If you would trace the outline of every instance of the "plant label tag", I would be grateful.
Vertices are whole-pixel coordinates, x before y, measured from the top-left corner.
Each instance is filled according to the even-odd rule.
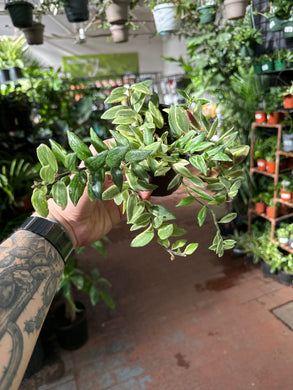
[[[287,26],[284,28],[284,32],[289,33],[293,32],[293,26]]]
[[[275,21],[271,21],[269,26],[271,30],[275,25]]]
[[[265,71],[269,69],[268,65],[267,64],[263,64],[265,65],[262,65],[262,70]]]

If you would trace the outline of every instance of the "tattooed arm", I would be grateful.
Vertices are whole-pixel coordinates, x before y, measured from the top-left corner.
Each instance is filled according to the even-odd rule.
[[[0,390],[14,390],[18,389],[41,328],[63,272],[64,262],[60,254],[51,243],[44,238],[30,231],[19,230],[0,245]],[[113,201],[101,202],[97,201],[91,202],[85,193],[75,208],[70,202],[64,211],[53,202],[49,202],[49,217],[59,222],[67,231],[75,247],[90,244],[106,235],[114,225],[118,223],[122,216],[120,208]]]

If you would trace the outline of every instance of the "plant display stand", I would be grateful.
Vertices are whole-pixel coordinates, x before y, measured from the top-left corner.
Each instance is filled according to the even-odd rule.
[[[251,207],[251,199],[250,201],[248,213],[248,230],[251,231],[252,219],[255,215],[256,216],[263,218],[267,220],[271,223],[271,241],[276,242],[275,234],[276,226],[277,222],[293,217],[293,200],[288,201],[281,199],[278,195],[277,184],[279,183],[280,169],[280,157],[283,156],[289,158],[293,158],[293,152],[286,152],[281,149],[282,132],[286,128],[286,124],[273,124],[252,122],[250,158],[250,174],[258,174],[265,175],[273,179],[275,188],[274,193],[274,202],[273,213],[271,217],[267,216],[267,214],[263,212],[259,213],[255,209]],[[256,162],[254,160],[254,151],[255,139],[256,135],[255,132],[257,128],[264,128],[276,129],[277,134],[276,157],[276,168],[274,173],[269,172],[261,170],[256,166]],[[277,215],[277,204],[279,203],[286,206],[290,209],[290,212],[283,215]],[[280,247],[293,254],[293,249],[286,245],[278,243]],[[292,168],[288,168],[289,172]]]

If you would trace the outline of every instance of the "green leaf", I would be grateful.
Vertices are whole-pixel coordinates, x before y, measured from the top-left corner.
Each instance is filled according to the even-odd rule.
[[[159,205],[153,205],[151,208],[151,213],[157,217],[162,217],[165,221],[167,220],[176,219],[176,215],[164,207],[165,206]]]
[[[55,181],[55,172],[48,164],[47,166],[43,166],[40,170],[40,176],[46,183],[51,184]]]
[[[132,220],[134,212],[134,210],[137,204],[137,199],[135,195],[133,194],[132,194],[128,197],[126,211],[127,217],[127,221],[130,222]]]
[[[210,201],[214,200],[214,197],[210,195],[206,192],[200,189],[193,187],[192,186],[192,191],[196,193],[200,198],[201,199],[205,200]]]
[[[158,230],[158,234],[159,238],[163,240],[169,238],[172,234],[174,229],[174,225],[172,224],[163,224]]]
[[[197,248],[198,247],[198,243],[193,243],[189,244],[185,249],[184,252],[186,255],[190,255],[190,254],[194,253],[194,252]]]
[[[218,153],[211,158],[211,160],[218,161],[231,161],[233,160],[224,153],[220,152]]]
[[[213,145],[215,144],[212,142],[201,142],[191,148],[190,151],[190,153],[193,153],[206,150],[208,148]]]
[[[203,156],[201,155],[194,155],[196,156],[191,156],[189,160],[192,165],[199,170],[205,175],[207,175],[207,167],[206,162]]]
[[[95,131],[91,128],[90,131],[91,142],[94,147],[98,153],[102,152],[104,150],[108,150],[108,148],[106,144],[99,138]]]
[[[162,225],[164,220],[163,217],[159,216],[156,216],[153,221],[153,226],[156,230],[157,229]]]
[[[182,240],[178,240],[173,244],[172,245],[172,249],[174,250],[182,247],[186,244],[187,240],[185,239],[180,239]]]
[[[36,189],[38,188],[34,189],[34,190],[31,198],[32,204],[37,213],[44,217],[47,217],[49,213],[48,204],[46,198],[46,191],[45,193],[44,189]]]
[[[241,180],[239,180],[235,182],[231,187],[228,194],[232,198],[236,196],[241,185]]]
[[[125,156],[125,160],[131,163],[143,161],[144,160],[150,155],[151,151],[147,150],[131,150],[127,152]]]
[[[199,212],[198,215],[198,222],[200,227],[202,226],[205,220],[206,216],[206,206],[203,206]]]
[[[237,213],[230,213],[228,214],[222,218],[221,219],[221,220],[217,222],[219,223],[228,223],[235,219],[237,217]]]
[[[189,123],[187,115],[185,111],[180,107],[175,107],[171,105],[169,113],[169,122],[170,128],[173,134],[179,137],[183,134],[187,133],[189,130]]]
[[[187,233],[187,231],[185,229],[179,228],[175,225],[174,224],[173,234],[171,234],[175,237],[177,236],[181,236]]]
[[[181,207],[186,206],[192,203],[196,198],[193,196],[188,196],[186,197],[181,199],[179,203],[175,206],[177,207]]]
[[[92,154],[89,149],[87,145],[83,142],[80,139],[77,135],[72,132],[68,131],[67,130],[68,141],[69,145],[74,152],[75,152],[77,156],[80,160],[84,160],[91,156],[92,156]]]
[[[130,245],[132,246],[130,247],[141,247],[147,245],[154,237],[154,232],[148,229],[147,230],[141,233],[132,240]]]
[[[77,157],[76,153],[70,153],[66,155],[64,163],[64,166],[71,172],[75,171],[77,168]]]
[[[69,185],[69,196],[75,207],[83,193],[85,188],[85,184],[81,183],[81,182],[79,179],[79,174],[75,174],[71,181]]]
[[[41,144],[37,149],[37,155],[40,162],[42,166],[47,167],[45,166],[49,166],[54,173],[58,171],[58,164],[55,156],[51,149],[46,145],[45,144]]]
[[[108,188],[103,192],[102,197],[103,200],[110,200],[116,197],[120,192],[117,186],[116,185],[112,185],[112,186]]]
[[[124,93],[128,90],[124,87],[119,87],[117,88],[116,88],[112,91],[111,95],[106,98],[105,101],[106,104],[115,103],[121,102],[127,98],[127,95]]]
[[[143,227],[147,226],[149,223],[151,218],[151,214],[146,212],[140,215],[135,218],[132,219],[131,223]]]
[[[186,167],[179,163],[175,164],[173,164],[172,167],[174,170],[182,176],[186,178],[188,178],[192,177],[192,175],[190,171]]]
[[[62,163],[64,165],[66,154],[67,156],[67,151],[58,143],[55,141],[51,139],[49,141],[53,152],[58,159],[59,157],[59,159]]]
[[[111,135],[112,135],[116,142],[117,146],[129,145],[129,141],[127,137],[123,136],[122,134],[117,131],[110,130]]]
[[[61,181],[57,182],[52,186],[52,195],[55,203],[63,208],[65,208],[67,204],[67,191],[65,183]]]
[[[93,171],[99,170],[103,165],[106,159],[109,150],[107,149],[94,156],[88,157],[84,162],[85,166],[89,169],[90,172]]]
[[[149,145],[152,144],[153,140],[153,132],[150,128],[146,127],[144,127],[143,132],[143,140],[145,145]]]
[[[160,111],[154,104],[151,100],[150,100],[148,105],[150,113],[151,113],[153,120],[157,128],[162,129],[164,125],[164,120],[162,115]]]
[[[129,148],[129,145],[125,146],[119,146],[114,148],[110,150],[109,151],[106,158],[106,164],[110,167],[112,167],[119,166],[124,158]]]
[[[105,173],[104,169],[99,169],[101,170],[95,171],[90,173],[89,177],[90,189],[94,196],[101,201],[102,199],[102,191],[105,178]]]
[[[132,171],[137,177],[147,181],[149,180],[149,176],[148,173],[141,165],[134,163],[135,164],[131,164],[131,169]]]
[[[142,93],[146,95],[150,95],[152,94],[151,90],[147,87],[147,85],[144,81],[142,82],[133,84],[131,87],[132,90]]]
[[[182,182],[182,178],[180,174],[176,174],[175,176],[168,185],[167,190],[169,190],[173,188],[174,187],[179,187],[179,186]]]
[[[111,171],[111,177],[113,182],[118,188],[120,192],[122,191],[123,181],[123,171],[118,167],[112,167],[110,173]]]
[[[101,119],[112,119],[116,118],[117,115],[119,111],[125,110],[129,110],[129,107],[121,105],[117,105],[110,108],[106,111],[105,111],[101,117]]]

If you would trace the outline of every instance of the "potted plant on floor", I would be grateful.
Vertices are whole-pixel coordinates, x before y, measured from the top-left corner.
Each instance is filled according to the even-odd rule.
[[[96,305],[101,298],[109,308],[114,309],[115,305],[107,290],[111,285],[107,279],[101,277],[99,270],[95,269],[88,273],[81,269],[78,258],[74,254],[66,264],[64,270],[60,283],[57,290],[57,294],[53,308],[55,321],[55,331],[58,342],[62,348],[69,350],[74,350],[80,348],[88,340],[88,330],[85,306],[79,301],[74,298],[74,289],[87,293],[90,299],[92,306]],[[76,250],[76,254],[83,252],[84,246]]]
[[[289,243],[289,239],[288,224],[284,223],[281,223],[279,228],[276,230],[276,234],[280,244],[286,245]]]
[[[261,259],[261,267],[262,271],[265,276],[272,276],[277,273],[278,266],[280,263],[281,254],[278,248],[278,243],[272,243],[270,240],[270,234],[266,231],[262,236],[260,241],[259,243]]]
[[[243,175],[239,165],[247,156],[250,147],[238,144],[238,133],[232,129],[215,138],[218,126],[217,119],[210,124],[202,113],[202,100],[195,100],[185,91],[180,92],[187,102],[179,106],[172,106],[164,111],[166,122],[159,108],[158,96],[150,90],[152,81],[148,80],[141,83],[133,84],[128,87],[119,87],[113,90],[104,103],[113,105],[101,117],[111,121],[113,126],[118,126],[110,132],[114,139],[110,150],[92,130],[90,141],[99,154],[93,155],[89,147],[72,132],[68,132],[68,141],[71,149],[69,153],[52,139],[51,148],[41,144],[36,151],[42,166],[40,171],[41,181],[35,184],[32,199],[35,209],[43,216],[48,215],[47,199],[53,195],[55,202],[62,207],[67,207],[67,186],[73,205],[77,203],[86,186],[91,200],[113,200],[118,204],[123,204],[131,230],[142,231],[131,241],[131,246],[136,247],[144,246],[154,239],[165,248],[172,258],[176,255],[185,256],[194,252],[198,245],[182,239],[172,242],[174,238],[182,236],[185,232],[171,221],[177,217],[164,207],[154,203],[155,196],[146,201],[141,198],[139,191],[154,191],[158,186],[153,181],[171,172],[173,177],[167,186],[167,190],[175,189],[182,185],[187,195],[176,205],[179,207],[189,205],[195,202],[201,206],[198,216],[198,222],[201,227],[206,219],[207,210],[211,212],[216,226],[216,235],[210,248],[221,256],[225,249],[229,249],[234,245],[230,240],[222,240],[218,223],[226,223],[234,219],[236,213],[230,213],[218,222],[212,208],[212,204],[222,204],[236,195],[241,184]],[[102,189],[106,174],[110,174],[114,184],[104,192]],[[84,161],[85,168],[79,168],[79,161]],[[121,105],[126,96],[129,105]],[[89,180],[87,183],[87,172],[89,172]]]
[[[293,281],[293,254],[288,254],[283,256],[282,261],[278,274],[279,279],[280,283],[284,284],[285,285],[292,285]]]

